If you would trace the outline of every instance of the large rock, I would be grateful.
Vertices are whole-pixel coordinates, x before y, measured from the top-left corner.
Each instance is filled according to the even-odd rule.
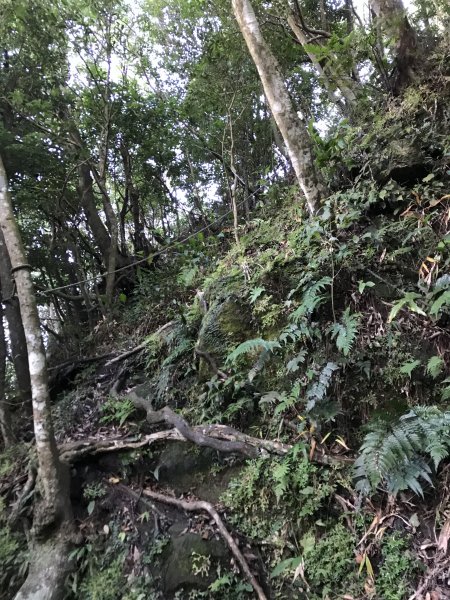
[[[230,296],[222,301],[215,301],[211,306],[203,319],[198,339],[198,349],[209,354],[219,368],[229,352],[236,346],[246,340],[254,337],[251,320],[251,312],[246,304],[241,303],[235,296]],[[199,377],[203,382],[215,374],[209,362],[201,357],[200,364]]]
[[[217,566],[220,562],[225,569],[229,566],[229,552],[223,541],[215,538],[206,539],[195,533],[183,533],[181,528],[185,525],[177,523],[172,526],[168,532],[171,537],[169,544],[165,548],[161,557],[162,567],[162,586],[165,598],[172,598],[174,593],[181,589],[186,591],[194,589],[201,590],[207,590],[209,586],[217,577]],[[201,555],[209,566],[208,573],[196,573],[194,566],[194,555]]]

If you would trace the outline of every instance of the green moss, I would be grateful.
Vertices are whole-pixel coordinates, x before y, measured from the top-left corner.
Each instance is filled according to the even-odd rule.
[[[413,556],[410,550],[410,543],[407,537],[399,533],[395,533],[385,537],[382,542],[381,547],[382,559],[379,568],[379,573],[375,580],[376,588],[376,597],[380,600],[403,600],[409,596],[415,589],[414,581],[418,575],[420,568],[420,564]]]
[[[214,302],[205,316],[202,325],[198,338],[198,346],[202,351],[206,352],[216,359],[220,363],[226,356],[231,348],[252,336],[251,321],[251,313],[244,305],[240,303],[236,297],[232,296],[223,301],[218,301]],[[202,359],[200,366],[200,380],[208,379],[211,375],[211,369],[209,364]]]
[[[122,571],[123,562],[123,558],[119,557],[113,561],[110,565],[104,568],[93,569],[85,578],[80,587],[79,594],[79,600],[117,600],[123,597],[125,578]]]
[[[307,533],[301,541],[304,550],[305,572],[306,579],[311,587],[316,593],[315,598],[329,598],[331,592],[335,598],[338,592],[347,593],[351,590],[355,594],[362,586],[363,577],[358,581],[357,565],[355,561],[354,549],[357,542],[353,534],[340,523],[333,525],[329,524],[325,532],[319,539],[314,532]]]

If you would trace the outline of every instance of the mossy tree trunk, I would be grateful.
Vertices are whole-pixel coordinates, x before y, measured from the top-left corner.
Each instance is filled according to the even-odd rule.
[[[381,29],[393,47],[394,68],[390,77],[391,91],[397,95],[408,85],[414,80],[414,66],[417,60],[417,36],[408,19],[402,0],[370,0],[370,9],[378,21]]]

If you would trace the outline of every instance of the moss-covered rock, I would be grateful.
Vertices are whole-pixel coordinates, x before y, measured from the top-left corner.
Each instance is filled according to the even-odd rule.
[[[162,567],[162,587],[165,598],[172,598],[174,593],[180,589],[187,590],[193,589],[206,590],[217,577],[216,570],[218,563],[226,563],[228,556],[228,550],[220,539],[205,539],[200,535],[190,532],[183,535],[178,522],[169,531],[171,538],[170,542],[166,547],[161,557]]]
[[[251,310],[234,296],[230,296],[222,301],[216,300],[211,306],[203,319],[197,342],[198,349],[212,357],[219,365],[233,347],[253,336]],[[208,379],[214,374],[210,364],[201,357],[199,372],[200,380],[204,381]]]

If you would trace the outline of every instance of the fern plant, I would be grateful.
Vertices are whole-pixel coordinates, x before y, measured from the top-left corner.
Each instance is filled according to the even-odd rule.
[[[226,359],[226,363],[231,364],[235,363],[237,359],[241,356],[245,354],[258,352],[265,351],[272,351],[277,348],[281,347],[278,341],[268,341],[261,338],[256,338],[254,339],[247,340],[239,345],[230,353],[228,355]]]
[[[423,497],[421,479],[432,484],[431,478],[432,470],[437,468],[442,460],[450,454],[450,412],[443,412],[435,407],[416,407],[393,424],[381,420],[371,425],[369,433],[365,436],[359,456],[355,462],[355,476],[357,480],[357,489],[365,494],[384,484],[388,492],[395,494],[408,488]]]
[[[347,307],[342,316],[340,322],[334,324],[330,327],[330,331],[333,339],[334,339],[338,350],[342,352],[346,357],[349,354],[358,334],[358,328],[361,315],[360,313],[350,313],[350,309]]]
[[[337,364],[333,362],[328,362],[320,371],[318,379],[311,385],[307,391],[306,396],[307,399],[306,410],[309,413],[319,404],[323,402],[327,395],[328,389],[331,383],[333,374],[339,368]]]
[[[332,281],[330,277],[326,276],[319,280],[307,289],[303,295],[302,300],[298,308],[291,314],[291,322],[297,323],[304,317],[310,316],[314,310],[324,302],[326,297],[324,293],[325,289],[331,285]]]

